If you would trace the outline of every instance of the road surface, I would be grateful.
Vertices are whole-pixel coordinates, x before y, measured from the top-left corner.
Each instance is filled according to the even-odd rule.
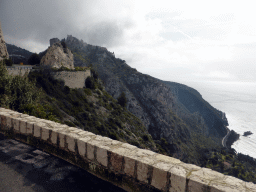
[[[226,143],[227,139],[229,136],[231,132],[227,127],[227,132],[226,136],[222,139],[222,143],[223,147],[226,147]]]
[[[125,192],[125,191],[107,182],[102,180],[80,168],[77,167],[61,159],[37,149],[37,148],[22,143],[12,139],[8,139],[0,133],[0,192],[68,192],[72,191],[77,192]]]

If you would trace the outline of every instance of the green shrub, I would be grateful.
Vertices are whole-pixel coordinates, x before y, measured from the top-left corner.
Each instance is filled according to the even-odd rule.
[[[72,122],[68,121],[64,121],[65,124],[71,127],[76,127],[76,125]]]
[[[110,138],[115,140],[119,140],[119,138],[117,134],[113,132],[110,132],[109,136]]]
[[[36,53],[34,53],[29,57],[28,62],[30,65],[40,64],[40,56]]]
[[[89,76],[89,78],[88,76],[85,82],[86,88],[95,89],[96,88],[93,78]]]
[[[13,65],[13,61],[10,59],[4,59],[4,62],[6,66],[12,66]]]
[[[146,134],[145,133],[142,137],[144,141],[149,141],[149,136]]]
[[[117,100],[118,100],[118,102],[122,107],[126,107],[127,103],[127,100],[124,92],[122,92],[120,96],[119,96]]]
[[[93,69],[91,69],[91,71],[92,75],[95,80],[98,79],[98,73]]]
[[[91,89],[87,88],[85,88],[84,91],[86,95],[92,96],[92,92]]]

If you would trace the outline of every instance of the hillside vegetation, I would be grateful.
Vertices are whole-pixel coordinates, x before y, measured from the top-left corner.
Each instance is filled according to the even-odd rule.
[[[70,126],[77,127],[91,132],[135,145],[142,148],[147,148],[155,151],[159,151],[151,136],[147,131],[145,127],[137,117],[132,114],[125,108],[120,105],[116,99],[115,99],[106,92],[101,82],[96,73],[92,70],[93,76],[89,78],[85,82],[89,88],[79,89],[71,89],[64,85],[64,81],[54,79],[51,75],[52,70],[46,70],[30,72],[27,76],[9,76],[5,66],[2,62],[0,65],[0,106],[41,118],[50,120],[66,124]]]

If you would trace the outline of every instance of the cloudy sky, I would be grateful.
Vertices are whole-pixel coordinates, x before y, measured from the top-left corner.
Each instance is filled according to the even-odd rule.
[[[54,37],[63,38],[70,34],[90,44],[102,46],[115,53],[116,57],[126,60],[127,64],[146,74],[165,80],[180,82],[220,81],[231,82],[256,82],[256,24],[255,20],[256,16],[254,1],[244,0],[224,0],[220,1],[200,0],[166,0],[145,0],[77,0],[73,1],[63,0],[0,0],[0,18],[5,40],[7,42],[37,53],[46,49],[49,45],[49,39]]]

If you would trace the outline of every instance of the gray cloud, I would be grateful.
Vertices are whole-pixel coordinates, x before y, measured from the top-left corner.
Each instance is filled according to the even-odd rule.
[[[33,40],[42,44],[47,45],[49,44],[49,39],[55,37],[64,38],[68,35],[73,35],[79,39],[83,39],[86,42],[91,44],[109,47],[119,45],[123,40],[123,32],[125,28],[130,27],[130,21],[120,25],[117,20],[113,21],[106,18],[100,17],[97,18],[93,12],[92,14],[92,8],[98,5],[90,1],[75,1],[77,2],[58,0],[52,1],[46,0],[42,1],[36,0],[20,0],[18,1],[1,1],[0,16],[3,32],[6,37],[7,44],[8,42],[8,38],[15,40]],[[104,10],[104,6],[99,8]]]
[[[123,29],[120,28],[116,23],[108,21],[109,22],[103,22],[99,23],[91,28],[88,28],[85,35],[88,40],[88,43],[99,45],[107,46],[111,46],[109,47],[122,43]]]

